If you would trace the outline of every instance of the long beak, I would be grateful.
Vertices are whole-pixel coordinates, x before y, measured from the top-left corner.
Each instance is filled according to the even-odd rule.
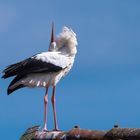
[[[54,42],[54,22],[52,22],[52,28],[51,39],[50,43]]]

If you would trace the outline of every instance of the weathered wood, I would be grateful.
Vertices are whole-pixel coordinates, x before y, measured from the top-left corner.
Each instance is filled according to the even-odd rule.
[[[78,127],[76,127],[69,131],[42,131],[39,126],[35,126],[28,129],[27,130],[20,139],[21,140],[140,140],[140,129],[138,128],[123,128],[115,127],[113,128],[109,131],[91,130],[85,130],[81,129]]]
[[[105,134],[104,138],[107,138],[104,140],[140,140],[140,128],[114,128],[112,129]]]

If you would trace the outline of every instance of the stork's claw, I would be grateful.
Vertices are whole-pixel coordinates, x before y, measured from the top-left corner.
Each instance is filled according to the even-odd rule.
[[[56,128],[52,130],[55,131],[63,131],[61,130],[57,128]]]
[[[45,132],[49,132],[49,130],[45,128],[43,128],[42,131]]]

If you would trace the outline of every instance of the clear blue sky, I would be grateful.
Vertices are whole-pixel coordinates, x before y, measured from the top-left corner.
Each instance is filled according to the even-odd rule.
[[[34,54],[47,50],[50,39],[51,25],[53,19],[55,23],[55,33],[58,34],[64,25],[71,27],[77,33],[78,41],[78,52],[74,66],[70,74],[66,77],[58,84],[56,97],[59,126],[61,130],[66,130],[70,129],[75,125],[80,125],[81,128],[90,129],[100,129],[104,130],[112,128],[114,124],[119,124],[123,127],[140,127],[140,113],[139,109],[140,105],[140,7],[140,1],[138,0],[133,1],[127,0],[93,0],[82,0],[73,0],[69,1],[61,0],[60,1],[50,0],[10,1],[0,0],[0,72],[8,65],[24,59]],[[8,85],[11,79],[5,80],[0,79],[0,133],[1,139],[10,140],[8,139],[17,140],[27,128],[38,124],[43,125],[43,103],[44,89],[27,89],[27,88],[17,91],[10,96],[7,96],[6,91]],[[51,102],[49,102],[48,125],[49,129],[53,129],[53,117],[52,113]],[[49,95],[51,97],[51,91]]]

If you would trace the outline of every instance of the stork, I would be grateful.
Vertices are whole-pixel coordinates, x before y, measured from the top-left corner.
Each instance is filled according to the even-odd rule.
[[[7,92],[8,95],[15,91],[16,90],[25,87],[32,87],[30,88],[38,87],[42,87],[46,89],[44,99],[44,128],[43,130],[47,131],[47,118],[48,98],[48,88],[52,86],[52,99],[51,97],[53,111],[54,121],[54,130],[57,131],[59,130],[57,120],[56,110],[55,101],[55,92],[57,83],[59,82],[61,78],[65,76],[70,70],[72,68],[77,50],[76,46],[78,45],[76,35],[72,29],[67,27],[63,27],[62,32],[56,37],[54,37],[54,24],[52,24],[52,28],[51,39],[48,51],[37,54],[17,63],[10,65],[3,71],[3,76],[1,77],[5,79],[10,77],[15,76],[11,83],[10,83],[8,87]]]

